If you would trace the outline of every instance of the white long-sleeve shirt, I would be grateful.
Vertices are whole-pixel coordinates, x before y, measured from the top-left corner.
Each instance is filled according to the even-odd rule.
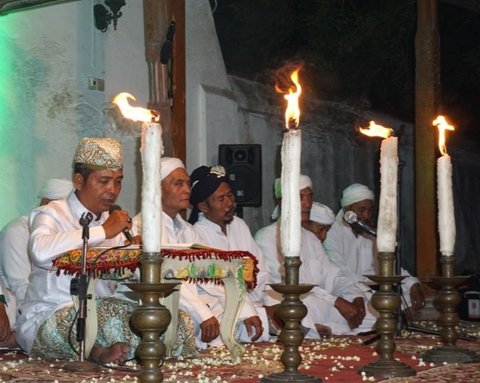
[[[315,338],[319,336],[316,330],[316,324],[326,325],[332,329],[332,333],[337,335],[346,334],[352,334],[370,330],[375,321],[373,317],[368,312],[361,326],[354,330],[350,329],[346,320],[335,307],[335,302],[339,297],[351,302],[358,297],[365,298],[359,287],[342,274],[339,268],[329,260],[325,253],[321,242],[313,233],[301,228],[301,247],[299,255],[302,263],[299,270],[299,282],[314,285],[313,289],[308,293],[302,296],[302,301],[308,309],[307,316],[302,320],[302,324],[308,331],[306,336]],[[264,255],[266,263],[270,269],[274,283],[284,283],[284,258],[282,254],[280,242],[280,222],[278,221],[259,230],[255,235],[255,239]]]
[[[366,234],[362,234],[356,235],[348,224],[344,222],[342,214],[337,214],[336,220],[328,232],[327,237],[324,243],[325,249],[328,256],[342,271],[350,280],[358,282],[365,282],[369,280],[364,275],[374,275],[378,273],[377,252],[375,238]],[[417,278],[411,276],[406,269],[401,268],[401,275],[406,276],[402,283],[402,289],[405,293],[404,296],[407,306],[411,305],[410,290],[413,285],[420,282]]]
[[[272,278],[267,266],[262,252],[253,238],[249,228],[243,219],[235,216],[231,222],[226,225],[226,234],[224,234],[220,226],[206,218],[201,212],[199,218],[194,226],[204,243],[210,246],[224,250],[241,250],[250,252],[257,260],[258,273],[257,274],[257,284],[255,289],[249,291],[247,298],[258,306],[268,306],[280,303],[279,301],[271,299],[265,291],[269,290],[268,285],[272,283]]]
[[[59,309],[73,304],[72,298],[70,294],[70,284],[72,276],[62,273],[57,276],[56,272],[52,270],[52,261],[62,254],[73,249],[83,248],[82,227],[79,222],[81,215],[88,212],[73,192],[65,199],[57,200],[33,210],[30,216],[30,223],[31,233],[29,243],[29,249],[32,260],[32,272],[24,303],[19,309],[20,313],[17,322],[17,342],[26,352],[30,353],[38,329],[42,322]],[[102,225],[110,214],[105,211],[98,220],[94,219],[90,224],[88,246],[92,247],[101,246],[110,247],[123,245],[125,240],[122,233],[111,239],[106,239],[106,235]],[[98,296],[105,296],[110,292],[105,283],[97,283],[96,291]]]
[[[192,225],[187,222],[178,214],[173,219],[164,212],[162,212],[162,245],[167,245],[170,243],[200,243],[201,239]],[[179,308],[189,314],[196,323],[201,323],[215,315],[212,311],[201,299],[198,293],[196,283],[190,282],[182,282],[180,289],[180,297]],[[133,220],[133,225],[132,230],[135,236],[141,234],[141,212]]]
[[[16,300],[16,304],[19,306],[23,303],[29,283],[29,276],[32,268],[30,258],[28,254],[28,244],[30,232],[28,222],[28,216],[22,216],[15,219],[6,225],[0,233],[0,276],[6,288],[12,291]]]
[[[344,276],[338,267],[330,261],[325,252],[321,243],[314,234],[302,228],[301,231],[301,248],[299,256],[302,262],[299,273],[299,282],[315,285],[310,294],[312,294],[332,304],[340,297],[350,301],[357,297],[364,297],[361,291],[354,283]],[[278,221],[272,224],[259,230],[254,237],[256,241],[265,256],[265,260],[271,272],[274,283],[280,283],[284,282],[284,258],[281,251],[280,242],[280,226]]]

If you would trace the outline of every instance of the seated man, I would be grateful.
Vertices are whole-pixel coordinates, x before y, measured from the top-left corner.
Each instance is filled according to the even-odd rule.
[[[248,292],[239,316],[241,323],[237,338],[241,341],[246,342],[265,341],[269,339],[268,322],[265,306],[268,297],[265,293],[266,284],[270,282],[269,274],[264,263],[262,254],[252,237],[249,228],[241,218],[235,216],[235,197],[227,180],[225,169],[221,166],[201,166],[193,171],[191,175],[192,192],[190,199],[192,210],[189,221],[194,224],[194,227],[202,239],[202,243],[217,248],[225,250],[243,250],[248,251],[257,258],[259,271],[257,275],[257,287],[252,291]],[[217,320],[217,326],[222,317],[225,304],[225,292],[223,286],[208,284],[197,284],[197,289],[201,298]],[[218,344],[222,341],[217,337],[210,345]],[[270,305],[280,302],[271,299]]]
[[[370,330],[375,322],[375,318],[366,312],[363,294],[355,284],[346,278],[338,268],[327,257],[321,243],[314,234],[302,227],[300,258],[302,262],[300,269],[300,283],[311,284],[315,286],[309,293],[302,297],[302,301],[308,307],[308,315],[301,324],[309,330],[308,335],[317,332],[317,335],[344,334],[354,334]],[[254,238],[262,251],[275,283],[281,283],[284,279],[284,259],[280,243],[280,222],[278,221],[259,230]],[[302,175],[300,181],[301,220],[309,220],[312,201],[312,184],[310,178]],[[280,182],[276,181],[275,185],[275,195],[279,200],[281,197]],[[309,322],[314,324],[313,329]]]
[[[310,213],[310,219],[307,221],[302,221],[302,227],[310,231],[316,235],[319,240],[323,243],[326,238],[328,232],[335,219],[335,216],[332,210],[327,206],[318,202],[313,201]]]
[[[30,280],[31,264],[30,258],[28,254],[28,243],[30,232],[28,224],[28,216],[22,216],[13,220],[4,227],[0,233],[0,276],[4,287],[3,292],[8,309],[15,313],[17,308],[23,303],[28,285]],[[53,178],[46,181],[38,195],[40,199],[40,206],[47,205],[50,201],[67,197],[73,188],[72,182],[66,180]],[[12,329],[15,328],[15,318],[13,316]],[[13,331],[13,339],[15,339],[15,335]]]
[[[191,205],[189,201],[191,192],[190,179],[181,160],[177,158],[167,157],[161,157],[161,164],[162,212],[162,244],[187,243],[200,243],[201,239],[191,224],[190,224],[183,219],[180,213]],[[185,312],[190,315],[194,323],[201,323],[200,327],[202,332],[201,339],[202,342],[209,343],[219,335],[219,329],[216,325],[216,319],[212,314],[210,309],[203,303],[198,294],[196,284],[191,282],[182,282],[180,289],[180,301],[179,306],[180,310]],[[133,220],[133,232],[136,236],[141,235],[142,229],[141,212]],[[202,344],[196,343],[200,347]]]
[[[332,226],[328,233],[324,245],[328,256],[344,273],[351,280],[357,282],[367,282],[365,275],[377,275],[377,259],[376,238],[362,231],[355,225],[351,225],[344,220],[344,212],[351,211],[356,213],[358,219],[370,226],[373,212],[374,200],[374,194],[367,186],[360,184],[352,184],[343,191],[341,201],[342,208],[338,213]],[[408,276],[401,283],[403,295],[406,301],[406,307],[410,307],[413,313],[421,309],[425,303],[424,296],[418,279],[411,276],[406,270],[402,269],[400,274]]]
[[[28,222],[28,216],[22,216],[13,220],[4,227],[0,233],[0,276],[6,287],[14,294],[17,306],[20,306],[23,302],[29,282],[29,277],[31,269],[31,262],[28,253],[28,241],[30,233]],[[53,178],[46,181],[43,185],[38,195],[40,201],[39,206],[47,205],[50,201],[68,197],[67,196],[73,189],[73,185],[71,181]]]
[[[29,249],[32,260],[31,280],[17,320],[17,342],[28,354],[46,359],[65,359],[78,358],[74,348],[78,344],[70,334],[76,318],[77,311],[74,305],[70,290],[72,275],[52,273],[52,261],[62,254],[72,249],[79,249],[83,247],[84,219],[88,224],[89,236],[88,243],[90,247],[100,246],[111,247],[126,244],[123,229],[131,229],[131,220],[126,211],[116,210],[109,213],[121,190],[123,177],[122,146],[117,140],[110,138],[82,138],[76,149],[73,164],[73,183],[75,190],[65,199],[57,200],[36,209],[31,213],[29,222],[31,230]],[[101,297],[91,303],[96,305],[98,328],[93,346],[87,357],[105,363],[113,362],[118,363],[133,357],[140,338],[133,333],[129,323],[134,304],[111,297],[110,285],[101,280],[96,285],[96,294]]]

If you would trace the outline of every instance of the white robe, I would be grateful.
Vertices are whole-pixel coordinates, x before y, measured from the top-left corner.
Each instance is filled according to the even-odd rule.
[[[70,289],[71,276],[61,273],[58,277],[52,269],[52,261],[63,253],[73,249],[81,249],[83,245],[82,233],[83,229],[79,222],[80,217],[89,211],[80,202],[73,192],[65,199],[57,200],[33,210],[30,216],[30,221],[31,232],[29,244],[29,249],[32,259],[32,271],[25,301],[19,309],[16,327],[17,331],[16,335],[18,344],[30,355],[37,331],[42,322],[56,311],[65,307],[73,305]],[[102,225],[109,216],[109,212],[104,212],[98,220],[93,220],[90,225],[88,247],[104,246],[109,247],[123,245],[125,240],[122,233],[111,239],[106,239],[105,232]],[[97,296],[110,296],[112,292],[105,281],[99,281],[96,285]]]
[[[352,334],[371,330],[376,319],[368,313],[359,328],[351,330],[347,322],[334,306],[336,299],[340,297],[350,302],[357,297],[365,298],[359,287],[343,275],[339,268],[329,260],[324,251],[322,244],[314,234],[302,228],[301,233],[301,249],[299,255],[302,263],[299,273],[299,282],[316,286],[308,293],[301,297],[308,310],[307,317],[302,321],[302,325],[309,329],[310,336],[316,333],[314,324],[322,324],[331,327],[333,334]],[[281,251],[280,242],[280,225],[278,221],[259,230],[254,238],[262,251],[275,283],[284,283],[284,258]]]
[[[222,231],[221,227],[208,219],[200,212],[198,221],[194,225],[204,244],[217,248],[225,250],[241,250],[248,251],[257,258],[258,264],[257,284],[256,288],[248,292],[245,301],[238,318],[240,322],[252,316],[260,316],[264,330],[262,336],[256,341],[265,341],[270,340],[268,319],[264,306],[268,306],[280,303],[279,301],[269,297],[266,293],[268,286],[271,282],[271,278],[264,262],[263,255],[261,251],[253,239],[249,229],[245,222],[241,218],[234,216],[233,221],[226,225],[226,236]],[[225,305],[225,292],[222,286],[210,284],[199,284],[200,295],[206,304],[213,309],[218,308],[216,316],[220,321]],[[240,323],[238,339],[243,342],[249,342],[250,338],[247,333],[242,323]]]
[[[0,233],[0,277],[5,288],[12,292],[10,295],[11,299],[8,303],[8,307],[16,305],[19,306],[23,303],[29,283],[29,277],[31,270],[31,262],[28,253],[28,242],[30,233],[28,222],[28,216],[22,216],[13,220],[4,227]]]
[[[376,275],[378,268],[376,243],[375,238],[366,234],[355,235],[351,228],[343,219],[343,215],[337,215],[337,218],[328,232],[324,245],[327,255],[341,270],[352,281],[365,283],[364,289],[371,294],[367,286],[370,281],[364,275]],[[419,283],[418,279],[410,275],[405,269],[401,268],[401,275],[408,276],[402,282],[402,286],[403,296],[406,302],[406,307],[411,306],[410,289],[415,283]]]

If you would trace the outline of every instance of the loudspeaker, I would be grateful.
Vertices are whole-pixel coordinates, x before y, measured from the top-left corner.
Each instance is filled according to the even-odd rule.
[[[262,203],[262,189],[261,144],[221,144],[219,147],[219,164],[225,167],[229,181],[236,198],[237,206],[241,206],[259,207]]]

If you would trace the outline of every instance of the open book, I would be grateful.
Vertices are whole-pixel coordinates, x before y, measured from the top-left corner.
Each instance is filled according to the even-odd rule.
[[[197,243],[165,243],[167,244],[162,244],[162,248],[177,249],[195,249],[199,250],[203,249],[207,250],[222,251],[221,249],[214,248],[203,244]]]

